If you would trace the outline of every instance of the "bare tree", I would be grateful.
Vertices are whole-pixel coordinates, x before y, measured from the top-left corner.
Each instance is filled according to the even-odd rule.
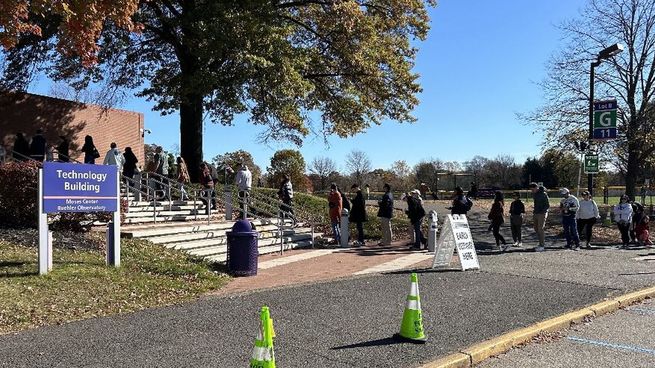
[[[563,24],[561,28],[569,41],[559,54],[554,56],[548,66],[549,74],[542,86],[546,96],[546,103],[534,112],[522,117],[527,121],[535,124],[540,131],[545,129],[546,146],[571,148],[570,141],[588,138],[589,75],[590,63],[596,60],[599,51],[618,41],[625,45],[625,51],[611,59],[604,61],[596,71],[596,98],[615,97],[619,104],[618,122],[619,140],[602,145],[600,151],[624,173],[628,194],[633,196],[641,167],[655,152],[655,120],[653,116],[655,89],[655,3],[651,0],[589,0],[588,4],[581,12],[580,17]]]
[[[363,181],[365,177],[371,170],[371,162],[368,156],[364,151],[354,150],[350,152],[346,158],[346,166],[350,173],[354,179],[359,185],[363,185]]]
[[[471,160],[464,163],[464,167],[466,171],[470,172],[473,176],[473,180],[479,185],[484,172],[485,165],[489,162],[489,159],[478,155],[475,155]]]
[[[337,171],[337,165],[335,161],[328,157],[315,157],[312,161],[309,166],[309,171],[313,174],[317,175],[319,179],[320,188],[313,188],[316,189],[324,190],[328,187],[328,182],[332,174]]]

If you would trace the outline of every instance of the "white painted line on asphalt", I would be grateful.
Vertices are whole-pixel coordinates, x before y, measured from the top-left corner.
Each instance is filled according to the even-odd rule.
[[[651,355],[655,355],[655,350],[645,348],[636,346],[619,344],[604,341],[596,340],[592,340],[570,336],[566,338],[571,341],[581,343],[598,346],[620,350],[642,353]]]
[[[349,248],[337,248],[333,249],[328,249],[316,250],[293,255],[286,257],[282,257],[262,262],[258,264],[258,269],[267,269],[279,266],[301,261],[318,257],[330,254],[341,251]]]
[[[379,273],[393,271],[402,269],[407,268],[417,263],[427,260],[432,259],[434,256],[433,252],[432,254],[424,252],[417,253],[419,252],[402,257],[398,258],[388,262],[380,264],[364,270],[355,273],[355,275],[362,275],[374,273]]]
[[[655,314],[655,309],[647,308],[628,308],[627,310],[629,311],[636,312],[644,314]]]

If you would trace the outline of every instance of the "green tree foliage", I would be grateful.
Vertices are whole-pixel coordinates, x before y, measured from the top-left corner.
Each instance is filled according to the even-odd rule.
[[[312,129],[325,135],[352,136],[388,119],[403,122],[414,122],[411,112],[418,103],[417,94],[421,91],[417,74],[412,71],[417,51],[410,41],[425,39],[429,28],[427,6],[436,5],[436,0],[353,0],[349,1],[229,0],[201,1],[173,0],[142,0],[130,21],[140,26],[140,33],[131,32],[130,24],[107,21],[97,37],[97,61],[92,67],[84,68],[82,59],[69,52],[61,53],[56,46],[62,17],[46,10],[29,16],[42,27],[40,37],[27,32],[6,55],[5,81],[14,87],[25,88],[35,73],[44,72],[53,79],[67,82],[79,89],[101,84],[107,96],[114,97],[128,90],[139,90],[138,95],[153,101],[154,109],[164,114],[180,112],[181,152],[189,167],[192,179],[197,179],[199,165],[203,157],[203,122],[205,118],[220,124],[231,125],[236,114],[248,114],[251,123],[267,127],[261,139],[288,140],[299,145]],[[307,116],[313,112],[321,113],[313,128]]]
[[[236,174],[236,173],[240,168],[242,164],[246,164],[252,175],[252,182],[255,187],[262,177],[262,171],[260,167],[255,164],[252,156],[249,152],[242,150],[236,150],[238,151],[224,153],[213,158],[212,162],[218,169],[219,182],[225,183],[225,168],[228,167],[232,170],[232,174],[228,174],[228,178],[232,183]]]
[[[268,172],[267,180],[270,187],[277,188],[282,181],[284,175],[288,175],[295,190],[307,190],[309,186],[308,184],[309,180],[305,175],[305,161],[301,153],[297,150],[286,149],[275,152],[271,159],[270,166],[267,170]]]

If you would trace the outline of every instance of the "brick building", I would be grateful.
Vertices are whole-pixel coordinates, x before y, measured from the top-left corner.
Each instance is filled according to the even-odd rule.
[[[116,142],[121,152],[126,147],[131,147],[138,159],[141,167],[144,163],[144,115],[140,113],[116,109],[106,109],[100,106],[27,93],[5,92],[0,92],[0,142],[9,152],[12,148],[16,133],[22,132],[29,141],[38,128],[42,129],[50,147],[55,147],[60,140],[59,136],[63,135],[68,137],[71,143],[70,148],[70,156],[79,161],[83,161],[83,155],[80,151],[86,135],[91,135],[97,148],[101,155],[100,162],[104,157],[105,152],[109,149],[111,142]]]

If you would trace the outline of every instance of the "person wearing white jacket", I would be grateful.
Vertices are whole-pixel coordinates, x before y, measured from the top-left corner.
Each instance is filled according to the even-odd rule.
[[[590,250],[590,243],[592,235],[592,229],[597,220],[600,216],[597,204],[591,197],[589,191],[585,191],[582,193],[583,199],[579,203],[579,208],[576,214],[578,232],[581,238],[584,235],[586,243],[586,248]]]
[[[623,195],[621,199],[619,204],[613,207],[614,220],[617,222],[619,230],[621,233],[622,246],[619,246],[619,248],[627,248],[630,241],[629,233],[632,220],[633,210],[632,206],[630,203],[630,199],[627,195]]]
[[[122,168],[124,164],[125,160],[122,153],[118,149],[116,143],[112,142],[110,146],[110,150],[107,152],[103,162],[104,165],[114,165],[118,167],[118,171],[122,173]]]

